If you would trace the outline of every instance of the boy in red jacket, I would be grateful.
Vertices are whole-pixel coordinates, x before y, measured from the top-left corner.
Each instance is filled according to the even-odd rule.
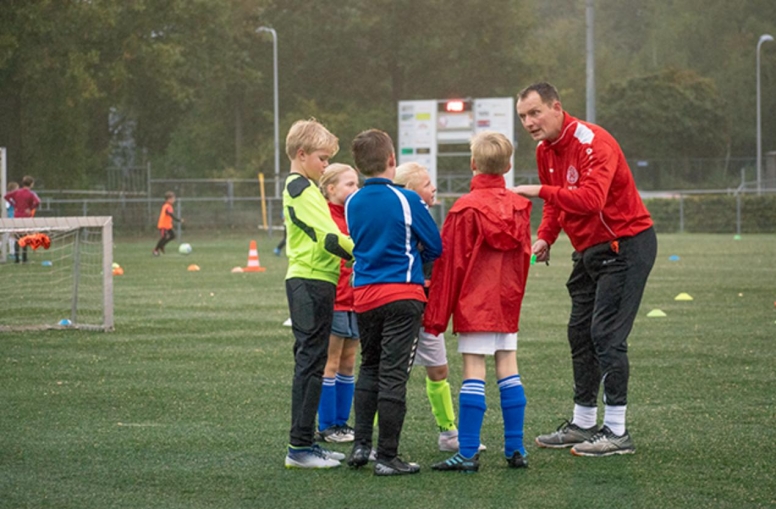
[[[471,143],[471,168],[474,174],[470,193],[461,197],[449,211],[442,229],[443,253],[434,266],[424,327],[431,335],[444,332],[452,315],[454,333],[458,334],[458,350],[463,356],[464,379],[459,397],[459,452],[445,461],[432,465],[433,470],[475,472],[479,469],[480,432],[486,408],[485,395],[486,355],[494,356],[504,422],[505,454],[509,466],[515,468],[527,467],[523,442],[523,426],[526,398],[518,370],[516,356],[519,317],[531,255],[530,201],[507,190],[503,176],[510,170],[513,148],[509,140],[501,134],[485,131],[475,136]]]

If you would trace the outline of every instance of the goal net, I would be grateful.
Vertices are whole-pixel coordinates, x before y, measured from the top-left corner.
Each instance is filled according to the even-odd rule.
[[[0,331],[71,328],[108,331],[113,329],[112,217],[55,217],[51,218],[34,218],[0,219],[0,234],[2,238],[4,259],[0,259]]]

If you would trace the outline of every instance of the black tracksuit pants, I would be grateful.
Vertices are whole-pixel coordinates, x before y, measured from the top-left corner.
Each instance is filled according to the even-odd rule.
[[[389,460],[397,456],[400,437],[406,412],[406,387],[414,358],[425,304],[416,300],[399,300],[357,315],[362,353],[362,358],[355,390],[354,406],[355,412],[355,442],[371,446],[375,413],[378,415],[378,458]]]
[[[617,244],[606,243],[593,246],[580,253],[574,251],[572,258],[574,265],[566,287],[573,302],[568,327],[568,339],[571,351],[574,379],[574,400],[576,404],[589,407],[597,406],[599,387],[603,383],[605,405],[626,406],[629,375],[629,363],[627,353],[627,340],[639,308],[648,276],[654,264],[657,250],[657,239],[652,227],[632,237],[618,239]]]
[[[173,229],[160,229],[160,238],[155,247],[157,251],[161,250],[163,251],[167,243],[171,241],[176,237],[175,233]]]
[[[322,386],[322,377],[327,360],[329,338],[332,324],[336,287],[333,283],[317,280],[298,278],[286,279],[286,290],[295,341],[293,350],[295,363],[292,391],[291,425],[289,441],[290,445],[297,447],[307,447],[313,444],[316,417]]]

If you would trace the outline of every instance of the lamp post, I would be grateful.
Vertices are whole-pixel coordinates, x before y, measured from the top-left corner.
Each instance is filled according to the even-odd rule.
[[[279,144],[279,113],[278,90],[278,64],[277,41],[277,34],[275,29],[264,26],[256,28],[256,33],[268,32],[272,35],[273,47],[273,84],[274,106],[274,153],[275,197],[280,198],[280,167]]]
[[[763,43],[769,41],[774,41],[774,37],[768,34],[764,34],[760,38],[757,45],[756,58],[756,92],[757,114],[757,127],[756,131],[757,141],[756,167],[757,183],[757,189],[758,195],[761,194],[762,186],[762,144],[761,121],[761,98],[760,75],[760,48]]]
[[[595,11],[594,0],[587,0],[586,3],[586,97],[586,121],[592,123],[596,123],[596,97],[595,74],[595,51],[594,28]]]

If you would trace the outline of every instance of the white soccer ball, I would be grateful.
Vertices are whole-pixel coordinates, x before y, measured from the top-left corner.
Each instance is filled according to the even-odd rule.
[[[178,250],[180,254],[187,255],[191,253],[192,251],[192,246],[188,243],[183,243],[179,246]]]

